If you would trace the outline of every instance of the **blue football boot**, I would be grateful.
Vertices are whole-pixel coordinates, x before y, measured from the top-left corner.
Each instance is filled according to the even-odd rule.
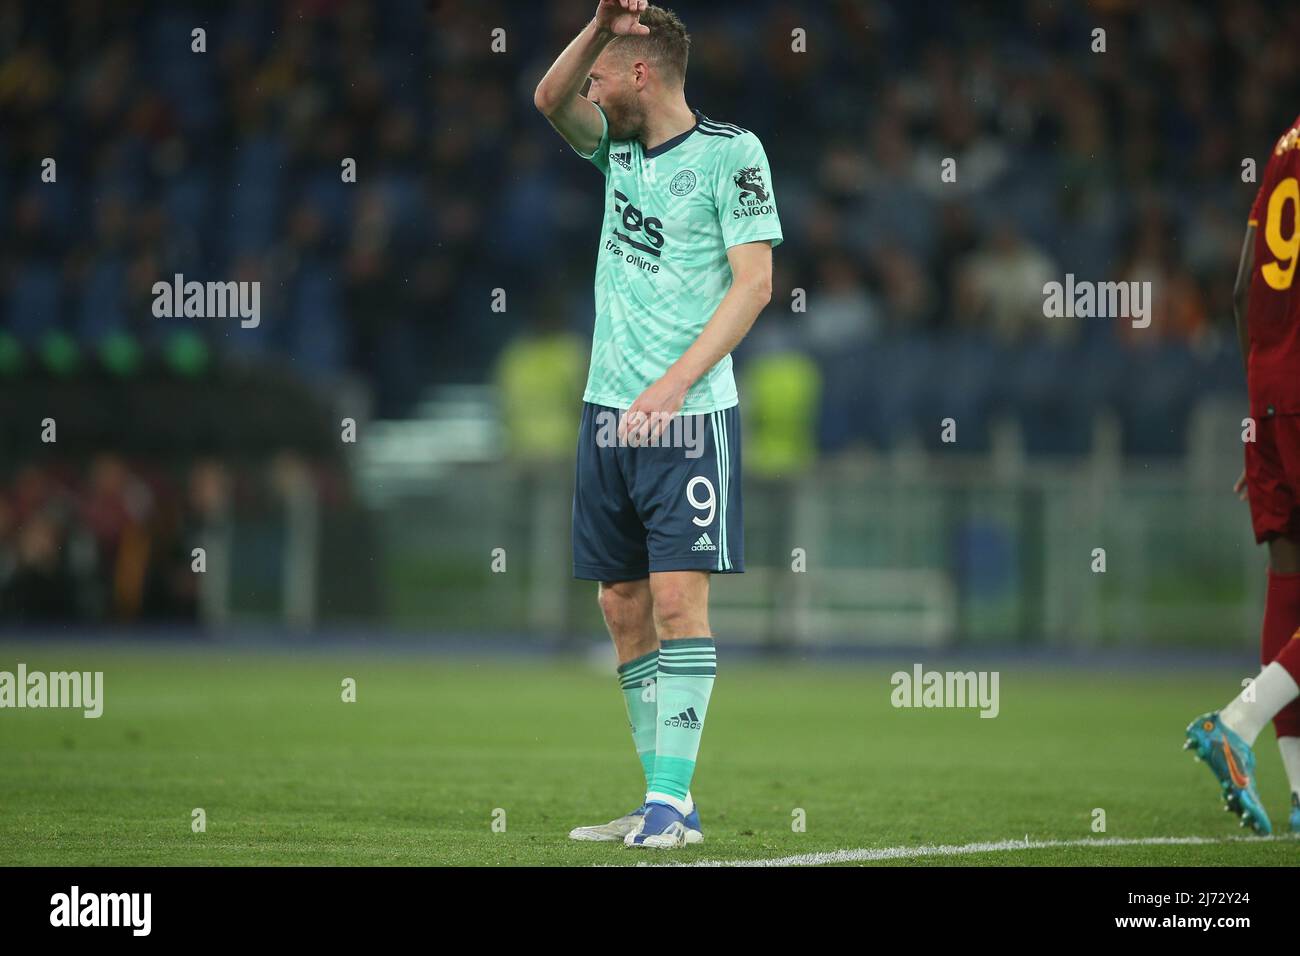
[[[689,791],[685,797],[690,810],[684,815],[669,805],[657,802],[647,803],[647,811],[639,827],[624,838],[625,845],[631,847],[670,848],[703,843],[703,838],[698,809]]]
[[[605,824],[574,828],[569,834],[569,838],[578,841],[611,842],[624,839],[631,833],[638,829],[647,811],[647,804],[641,806],[618,818]],[[691,810],[684,818],[687,844],[703,843],[703,836],[697,807],[688,792],[687,799],[691,806]]]
[[[1222,723],[1217,711],[1197,717],[1187,728],[1184,748],[1193,751],[1198,760],[1204,761],[1215,775],[1225,800],[1226,808],[1240,817],[1242,827],[1249,826],[1258,834],[1265,835],[1272,833],[1272,827],[1258,794],[1254,777],[1255,757],[1252,748],[1237,734]]]

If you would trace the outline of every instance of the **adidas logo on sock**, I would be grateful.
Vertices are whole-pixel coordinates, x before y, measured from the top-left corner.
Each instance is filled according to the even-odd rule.
[[[709,551],[716,551],[717,547],[711,540],[708,534],[704,532],[692,547],[692,551],[696,552]]]
[[[674,727],[682,727],[693,730],[699,730],[703,726],[692,706],[675,717],[665,719],[664,725]]]

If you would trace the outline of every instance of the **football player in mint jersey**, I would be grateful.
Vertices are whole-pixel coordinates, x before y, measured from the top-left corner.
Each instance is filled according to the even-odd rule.
[[[647,788],[638,808],[604,825],[574,829],[573,839],[624,841],[627,846],[670,848],[702,841],[702,832],[690,790],[717,667],[707,608],[711,575],[743,572],[739,401],[730,356],[771,298],[772,250],[782,239],[770,167],[758,137],[743,127],[711,118],[687,105],[684,89],[690,40],[676,14],[641,0],[600,0],[594,17],[560,55],[536,88],[535,104],[566,141],[604,176],[604,213],[596,250],[593,346],[579,438],[573,517],[574,576],[598,582],[600,604],[618,655],[620,684]]]

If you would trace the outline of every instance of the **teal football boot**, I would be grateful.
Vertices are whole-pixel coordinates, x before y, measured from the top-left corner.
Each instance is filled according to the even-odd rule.
[[[1294,792],[1292,794],[1289,828],[1292,834],[1300,835],[1300,793]]]
[[[1184,748],[1193,751],[1198,760],[1204,761],[1215,775],[1225,800],[1226,808],[1240,817],[1242,827],[1248,826],[1261,836],[1272,833],[1271,824],[1259,797],[1254,778],[1255,758],[1252,748],[1235,732],[1223,725],[1216,711],[1198,717],[1187,726]]]

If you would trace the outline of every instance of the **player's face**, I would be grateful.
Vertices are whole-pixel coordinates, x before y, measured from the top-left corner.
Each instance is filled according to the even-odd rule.
[[[634,74],[630,65],[622,62],[618,59],[601,55],[590,71],[591,83],[587,96],[591,101],[600,105],[608,117],[611,141],[638,138],[643,126],[643,116],[638,93],[633,83]]]

